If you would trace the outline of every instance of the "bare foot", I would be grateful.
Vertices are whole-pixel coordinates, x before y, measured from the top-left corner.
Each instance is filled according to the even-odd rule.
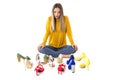
[[[71,55],[72,54],[62,54],[62,58],[69,58]]]

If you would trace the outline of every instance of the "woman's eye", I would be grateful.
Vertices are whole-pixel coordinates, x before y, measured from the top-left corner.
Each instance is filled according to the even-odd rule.
[[[60,13],[60,12],[61,11],[57,12]]]

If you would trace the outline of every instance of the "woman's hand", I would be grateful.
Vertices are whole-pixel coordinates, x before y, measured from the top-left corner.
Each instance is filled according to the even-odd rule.
[[[76,46],[75,44],[71,46],[77,51],[78,49],[77,45]]]
[[[43,48],[44,48],[44,45],[40,44],[39,46],[38,44],[38,51]]]

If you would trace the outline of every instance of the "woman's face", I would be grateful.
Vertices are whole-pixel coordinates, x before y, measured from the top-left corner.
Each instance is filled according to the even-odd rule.
[[[53,13],[55,18],[58,19],[60,18],[60,9],[58,8],[54,8],[54,12]]]

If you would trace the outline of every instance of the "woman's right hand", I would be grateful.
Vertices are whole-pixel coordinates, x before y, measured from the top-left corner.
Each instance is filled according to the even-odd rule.
[[[43,48],[44,48],[44,45],[40,44],[38,46],[38,51]]]

